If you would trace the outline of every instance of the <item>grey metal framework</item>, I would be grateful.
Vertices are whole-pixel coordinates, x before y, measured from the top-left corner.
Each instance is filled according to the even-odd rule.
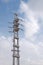
[[[19,65],[19,57],[20,59],[19,52],[19,38],[18,34],[19,30],[19,19],[17,15],[18,14],[15,14],[15,18],[13,22],[13,31],[14,35],[13,38],[14,36],[13,41],[13,51],[12,49],[13,53],[13,65]]]

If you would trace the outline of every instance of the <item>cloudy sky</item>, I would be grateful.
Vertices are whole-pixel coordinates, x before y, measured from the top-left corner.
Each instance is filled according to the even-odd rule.
[[[23,27],[24,31],[20,34],[20,41],[19,39],[20,49],[20,65],[43,65],[43,0],[0,0],[0,64],[3,65],[12,65],[12,52],[11,51],[13,42],[12,44],[12,37],[11,39],[12,34],[7,31],[9,31],[8,27],[12,25],[7,22],[13,22],[14,16],[14,12],[18,12],[19,16],[24,20],[23,24],[24,28]]]

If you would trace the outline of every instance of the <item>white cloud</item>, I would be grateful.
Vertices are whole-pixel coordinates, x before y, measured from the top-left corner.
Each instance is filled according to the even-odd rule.
[[[8,38],[4,36],[0,36],[0,64],[3,65],[7,65],[5,64],[9,65],[10,64],[11,65],[12,63],[12,55],[11,51],[12,47],[12,43],[8,40],[11,40],[9,39]]]
[[[25,28],[25,32],[26,38],[31,38],[34,34],[38,32],[39,28],[38,22],[38,18],[37,20],[34,13],[29,7],[28,4],[27,4],[22,1],[21,0],[20,8],[20,12],[23,13],[24,13],[24,18],[26,22],[24,24]]]
[[[21,54],[22,56],[21,57],[22,57],[22,60],[21,63],[22,65],[25,64],[25,65],[28,65],[29,64],[29,65],[43,65],[43,52],[42,51],[43,50],[43,42],[41,41],[36,44],[35,44],[37,41],[39,39],[37,38],[37,40],[35,41],[36,37],[34,35],[38,33],[38,31],[40,30],[40,27],[39,27],[39,21],[38,21],[39,19],[37,17],[41,17],[39,16],[40,15],[39,13],[42,13],[40,12],[39,11],[37,12],[36,10],[34,11],[32,10],[32,8],[30,7],[30,4],[28,5],[28,4],[26,4],[25,2],[21,1],[20,8],[19,10],[20,10],[20,13],[23,15],[24,14],[24,18],[26,22],[24,23],[24,26],[25,26],[25,38],[27,38],[28,39],[28,41],[26,39],[22,41],[23,44],[23,46],[22,46],[22,53]],[[29,40],[35,41],[35,43],[33,43],[31,41],[29,42]],[[35,6],[34,4],[31,4]],[[36,15],[36,13],[38,14]],[[23,61],[23,64],[22,64]],[[32,0],[31,1],[32,2]],[[25,41],[23,42],[23,41]],[[39,13],[38,13],[39,12]],[[37,15],[38,15],[38,16]],[[35,38],[35,39],[34,38]],[[24,44],[25,43],[25,44]]]
[[[21,48],[20,46],[21,52],[21,65],[25,64],[26,65],[26,64],[29,65],[43,65],[43,51],[42,53],[43,47],[42,49],[43,45],[42,47],[43,43],[43,42],[38,43],[40,44],[35,44],[30,42],[25,39],[23,39],[20,41],[21,45],[20,43]],[[21,44],[21,42],[22,42],[22,43]]]
[[[30,0],[28,4],[31,10],[33,10],[36,14],[38,16],[43,16],[43,0]]]
[[[29,2],[30,8],[36,11],[40,11],[38,12],[43,11],[43,0],[30,0]]]

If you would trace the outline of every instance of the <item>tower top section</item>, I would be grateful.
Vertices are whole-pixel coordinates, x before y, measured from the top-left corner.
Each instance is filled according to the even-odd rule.
[[[19,19],[17,13],[14,14],[15,16],[13,23],[13,33],[14,31],[17,32],[19,31]]]

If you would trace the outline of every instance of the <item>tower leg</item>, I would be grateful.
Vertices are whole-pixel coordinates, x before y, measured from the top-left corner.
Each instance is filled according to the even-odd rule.
[[[19,65],[19,58],[17,58],[17,65]]]
[[[13,65],[15,65],[15,58],[13,56]]]

